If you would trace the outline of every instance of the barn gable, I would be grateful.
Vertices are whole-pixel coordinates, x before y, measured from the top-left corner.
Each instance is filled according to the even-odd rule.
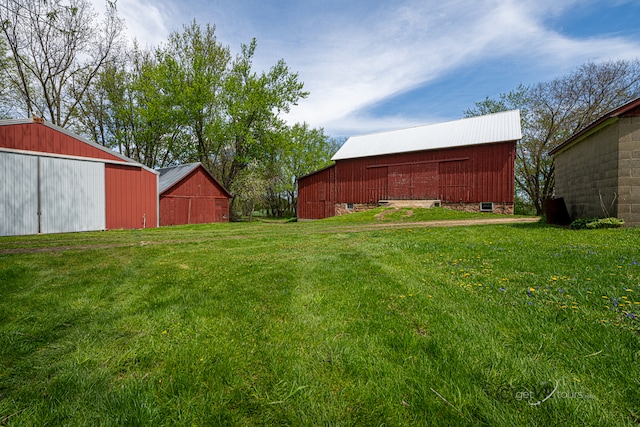
[[[445,206],[465,210],[486,210],[513,213],[515,144],[521,138],[520,117],[518,110],[470,118],[438,124],[354,137],[349,138],[333,158],[336,165],[298,179],[298,217],[302,219],[311,218],[322,218],[356,210],[374,207],[387,200],[436,200]]]
[[[160,225],[194,224],[198,223],[225,222],[229,221],[229,199],[231,195],[200,162],[160,169],[159,187],[160,207]]]

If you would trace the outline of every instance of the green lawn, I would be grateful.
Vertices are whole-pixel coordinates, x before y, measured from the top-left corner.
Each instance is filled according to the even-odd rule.
[[[397,212],[376,220],[373,212],[307,223],[231,223],[143,230],[0,238],[0,425],[458,425],[638,425],[640,419],[640,229],[571,230],[536,224],[492,225],[439,228],[375,228],[378,223],[467,217],[438,209]]]

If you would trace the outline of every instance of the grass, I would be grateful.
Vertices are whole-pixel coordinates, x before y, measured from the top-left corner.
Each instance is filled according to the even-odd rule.
[[[426,228],[409,223],[398,229],[373,227],[376,223],[438,219],[459,213],[417,210],[410,219],[400,212],[376,220],[372,212],[308,223],[255,223],[217,224],[145,230],[0,238],[0,425],[559,425],[636,425],[640,419],[640,229],[571,230],[535,224]]]

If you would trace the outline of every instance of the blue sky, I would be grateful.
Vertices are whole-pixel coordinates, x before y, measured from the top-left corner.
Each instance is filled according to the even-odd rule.
[[[585,62],[640,58],[640,0],[402,0],[390,1],[354,0],[118,0],[117,8],[126,22],[128,37],[148,46],[159,46],[169,34],[195,19],[200,25],[215,24],[218,40],[238,54],[240,44],[257,39],[256,69],[266,70],[282,58],[298,74],[310,96],[295,106],[287,117],[290,122],[307,122],[313,127],[321,127],[331,136],[347,136],[457,119],[476,102],[514,89],[520,84],[534,84],[568,74]],[[102,8],[103,0],[93,0],[97,11]]]

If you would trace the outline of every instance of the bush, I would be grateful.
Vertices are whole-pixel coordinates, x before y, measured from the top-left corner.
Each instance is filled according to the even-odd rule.
[[[587,228],[590,229],[613,228],[617,228],[620,227],[624,224],[624,220],[616,218],[611,217],[609,218],[605,218],[594,221],[587,224]]]
[[[570,228],[573,229],[593,229],[616,228],[620,227],[624,224],[624,220],[616,218],[610,217],[601,219],[597,218],[581,218],[577,219],[571,223]]]

